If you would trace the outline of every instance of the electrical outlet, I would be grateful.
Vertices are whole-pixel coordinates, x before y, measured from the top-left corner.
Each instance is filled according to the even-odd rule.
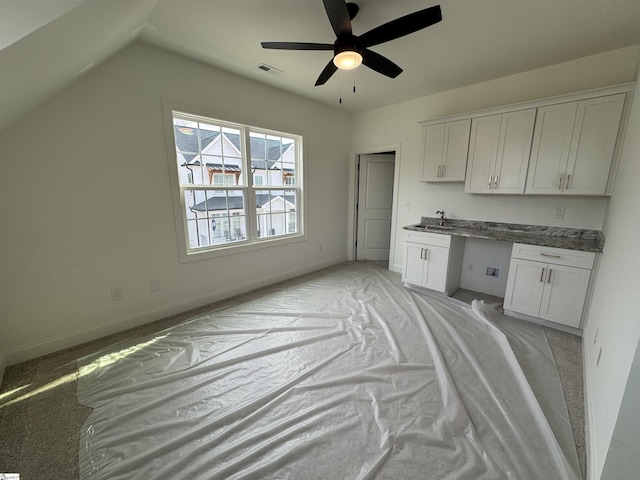
[[[154,280],[150,280],[149,284],[149,288],[150,292],[156,292],[160,290],[160,284],[159,280],[155,279]]]
[[[410,208],[410,201],[405,201],[404,204],[404,208],[405,210],[409,210]]]
[[[554,218],[559,219],[563,219],[564,217],[565,212],[565,208],[563,207],[555,207],[554,210]]]
[[[122,300],[123,298],[123,288],[120,286],[116,287],[111,288],[111,295],[112,301]]]
[[[485,275],[488,276],[496,278],[498,278],[500,274],[500,269],[495,267],[488,267],[487,266]]]
[[[473,271],[473,266],[472,262],[467,262],[466,266],[466,270],[469,271]]]

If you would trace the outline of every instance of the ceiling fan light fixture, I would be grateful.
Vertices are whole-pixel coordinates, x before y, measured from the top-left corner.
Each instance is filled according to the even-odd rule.
[[[340,69],[347,70],[353,69],[359,66],[362,62],[362,55],[358,52],[354,50],[345,50],[335,55],[333,59],[333,63]]]

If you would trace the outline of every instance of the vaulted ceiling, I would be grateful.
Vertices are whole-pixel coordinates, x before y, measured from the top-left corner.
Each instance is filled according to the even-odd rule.
[[[443,20],[431,27],[371,48],[398,64],[405,71],[393,80],[361,66],[355,70],[336,74],[323,86],[314,86],[316,78],[332,56],[332,52],[271,50],[261,48],[260,41],[281,41],[333,43],[335,36],[320,0],[0,0],[0,130],[4,127],[130,43],[139,40],[155,45],[275,87],[353,112],[361,111],[631,45],[640,45],[640,0],[397,0],[357,0],[360,10],[353,22],[353,32],[357,35],[396,18],[437,4],[441,5]],[[274,68],[270,73],[258,68],[263,63]]]

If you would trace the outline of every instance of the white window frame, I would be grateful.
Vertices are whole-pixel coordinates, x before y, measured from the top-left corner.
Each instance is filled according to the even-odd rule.
[[[166,139],[174,213],[174,217],[180,262],[183,263],[258,250],[307,240],[306,225],[306,193],[303,187],[304,169],[304,134],[293,131],[285,132],[264,127],[258,127],[231,120],[219,120],[216,116],[192,107],[186,109],[163,101]],[[206,190],[226,189],[242,190],[245,197],[246,226],[247,234],[245,240],[233,243],[195,248],[190,248],[189,243],[183,191],[194,189],[194,185],[180,184],[179,179],[176,150],[173,128],[174,114],[183,117],[188,117],[194,121],[200,121],[233,128],[240,130],[243,143],[243,185],[215,187],[209,186],[195,187]],[[253,175],[251,175],[250,142],[250,132],[291,138],[295,140],[297,185],[253,185]],[[294,233],[286,233],[281,235],[257,238],[257,212],[254,193],[258,190],[297,190],[296,216],[298,220],[298,231]]]

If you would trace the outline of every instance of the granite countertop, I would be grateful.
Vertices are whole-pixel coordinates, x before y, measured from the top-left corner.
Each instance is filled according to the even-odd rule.
[[[605,238],[601,231],[532,225],[450,219],[446,219],[444,226],[440,226],[440,218],[422,217],[420,224],[410,225],[402,228],[409,230],[502,241],[594,252],[603,252]]]

